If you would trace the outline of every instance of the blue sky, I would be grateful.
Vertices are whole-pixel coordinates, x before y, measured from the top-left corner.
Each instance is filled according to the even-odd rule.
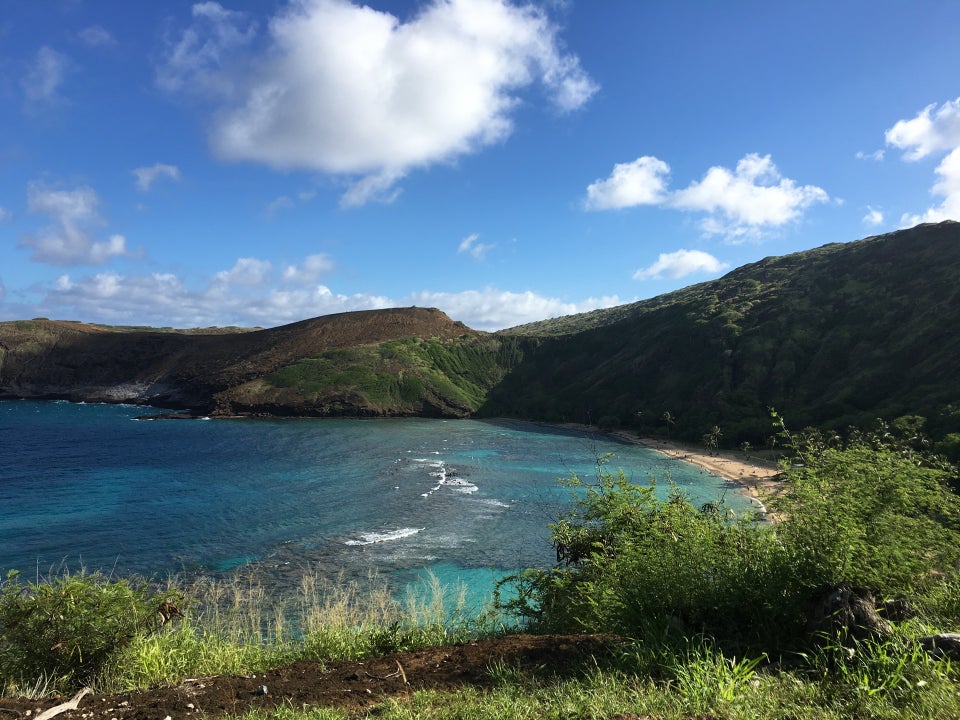
[[[154,326],[276,325],[333,312],[411,305],[434,306],[475,328],[487,330],[642,299],[711,278],[761,258],[960,216],[960,8],[956,1],[644,2],[637,0],[368,0],[254,0],[152,3],[123,0],[0,0],[0,319],[43,317]]]

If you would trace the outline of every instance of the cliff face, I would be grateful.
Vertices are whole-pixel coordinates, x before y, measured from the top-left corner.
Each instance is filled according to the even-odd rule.
[[[367,346],[405,337],[449,339],[463,336],[472,337],[478,334],[434,309],[412,308],[338,314],[308,320],[268,330],[204,333],[116,328],[42,319],[0,323],[0,397],[63,398],[78,401],[124,402],[223,414],[234,413],[233,393],[241,394],[245,411],[286,414],[327,414],[304,408],[284,413],[269,397],[265,403],[245,386],[297,361],[338,349]],[[335,414],[364,414],[363,406],[347,399]]]

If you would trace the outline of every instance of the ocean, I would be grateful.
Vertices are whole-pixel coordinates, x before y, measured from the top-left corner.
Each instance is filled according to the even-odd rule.
[[[363,578],[373,571],[399,589],[431,572],[444,584],[463,583],[481,598],[500,576],[524,567],[548,567],[555,560],[547,526],[572,495],[558,480],[576,473],[583,478],[595,477],[597,458],[612,453],[607,466],[644,485],[654,478],[665,495],[671,481],[700,503],[724,497],[733,510],[749,510],[749,502],[723,480],[645,448],[603,436],[525,422],[417,419],[237,419],[142,421],[136,417],[160,412],[136,406],[0,400],[0,572],[18,568],[30,577],[64,569],[161,578],[173,574],[218,576],[255,569],[272,584],[294,583],[305,568],[321,575]]]

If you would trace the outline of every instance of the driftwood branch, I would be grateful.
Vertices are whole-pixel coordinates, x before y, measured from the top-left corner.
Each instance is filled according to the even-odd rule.
[[[47,720],[65,712],[77,709],[80,701],[92,690],[88,687],[81,690],[69,701],[60,704],[50,708],[36,716],[35,720]]]
[[[395,660],[397,667],[396,671],[387,675],[381,676],[374,675],[368,672],[364,673],[370,678],[378,680],[385,680],[400,676],[405,684],[409,684],[404,670],[399,660]]]

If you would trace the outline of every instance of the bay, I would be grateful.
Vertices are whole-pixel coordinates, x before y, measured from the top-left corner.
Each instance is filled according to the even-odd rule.
[[[555,560],[546,527],[571,496],[557,479],[574,475],[595,477],[597,458],[612,453],[608,468],[621,469],[635,482],[645,484],[655,478],[664,496],[671,482],[689,494],[695,504],[724,498],[734,510],[747,511],[750,503],[723,480],[648,449],[603,436],[525,422],[433,419],[335,420],[227,419],[147,422],[135,419],[152,411],[143,407],[0,400],[0,572],[14,568],[41,576],[62,567],[159,578],[170,574],[219,575],[255,567],[270,584],[293,583],[305,568],[322,575],[361,578],[374,571],[401,587],[431,571],[445,584],[460,581],[482,596],[501,575],[525,567],[547,567]]]

